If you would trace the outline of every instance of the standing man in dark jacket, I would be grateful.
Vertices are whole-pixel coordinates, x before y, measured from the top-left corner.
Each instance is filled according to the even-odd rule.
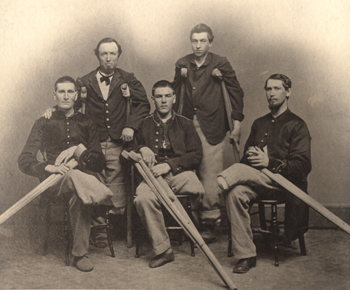
[[[109,213],[116,214],[123,214],[125,209],[126,201],[125,177],[119,161],[119,156],[123,147],[123,142],[129,142],[133,140],[134,134],[138,129],[144,117],[149,114],[150,106],[145,90],[140,81],[136,79],[133,73],[129,73],[117,67],[118,59],[122,52],[121,47],[115,39],[109,38],[104,38],[96,45],[95,54],[100,64],[98,68],[79,79],[78,84],[80,87],[80,95],[75,105],[78,110],[82,105],[82,99],[86,99],[86,110],[85,114],[95,121],[97,125],[100,137],[101,146],[106,159],[106,165],[102,172],[100,177],[103,182],[113,193],[112,200],[114,207]],[[104,235],[96,237],[95,246],[99,247],[103,247],[107,246]],[[130,115],[127,117],[127,103],[129,100],[123,95],[129,95],[131,100]],[[123,93],[121,88],[123,84],[127,84],[127,88]],[[99,223],[96,219],[94,222]]]
[[[134,134],[138,129],[144,117],[149,114],[150,106],[145,90],[141,83],[131,74],[117,67],[118,60],[122,52],[121,46],[115,39],[109,38],[104,38],[96,45],[95,54],[100,64],[98,68],[81,78],[82,86],[86,88],[87,92],[86,105],[86,115],[90,117],[96,122],[100,136],[101,146],[106,158],[106,166],[103,171],[101,177],[106,186],[110,188],[114,195],[112,199],[114,206],[112,213],[122,213],[126,204],[125,185],[125,178],[119,160],[119,156],[123,147],[123,142],[129,142],[133,140]],[[126,114],[127,103],[128,99],[123,96],[121,86],[126,83],[128,86],[129,93],[132,103],[129,117]],[[81,99],[78,99],[76,107],[80,107]]]
[[[92,212],[92,205],[105,204],[111,204],[110,198],[113,193],[94,176],[89,174],[101,172],[105,164],[105,159],[100,146],[98,131],[93,121],[88,117],[74,110],[73,106],[77,96],[75,80],[70,77],[62,77],[56,81],[54,95],[58,110],[53,113],[50,120],[42,117],[35,122],[23,150],[18,159],[19,168],[23,173],[39,178],[43,180],[51,174],[65,174],[62,180],[50,188],[50,192],[62,196],[71,197],[69,204],[70,217],[74,240],[72,252],[74,256],[74,262],[77,268],[82,271],[91,271],[93,266],[86,256],[88,252]],[[71,157],[75,158],[79,164],[77,169],[71,169],[66,164]],[[46,160],[39,162],[36,157],[39,150],[46,156]]]
[[[152,89],[152,98],[155,104],[156,111],[144,120],[135,138],[136,148],[136,152],[140,152],[144,160],[151,170],[155,177],[163,176],[166,181],[175,194],[187,193],[191,193],[199,199],[204,195],[204,190],[194,171],[199,165],[202,159],[202,149],[201,142],[191,120],[175,113],[172,109],[176,99],[172,85],[170,82],[163,80],[156,83]],[[137,188],[136,193],[135,203],[137,211],[150,236],[155,256],[149,263],[149,267],[153,268],[161,266],[174,260],[174,254],[171,248],[169,238],[164,224],[164,220],[161,208],[161,203],[144,180]]]
[[[207,243],[215,241],[214,226],[220,222],[220,197],[221,191],[216,182],[216,175],[223,170],[224,158],[223,154],[224,144],[224,139],[229,128],[221,89],[221,78],[225,82],[230,98],[232,104],[233,110],[231,117],[234,124],[234,129],[231,134],[230,139],[238,146],[240,139],[240,122],[244,119],[243,110],[243,91],[237,79],[236,74],[231,65],[226,58],[209,52],[214,37],[211,28],[204,24],[198,24],[191,30],[190,37],[193,53],[182,58],[177,61],[175,66],[175,91],[178,98],[180,97],[181,85],[185,85],[185,90],[182,114],[193,121],[203,145],[203,160],[197,172],[206,192],[202,205],[200,216],[202,224],[205,225],[205,231],[201,233]],[[174,109],[177,110],[179,101],[175,105]]]
[[[269,77],[265,84],[265,90],[271,113],[255,120],[252,126],[250,135],[245,146],[245,154],[240,163],[235,164],[221,173],[218,178],[218,183],[223,190],[226,201],[227,210],[231,225],[232,239],[234,256],[240,261],[234,266],[233,273],[245,273],[252,267],[256,265],[256,250],[250,225],[249,206],[251,202],[257,199],[277,199],[285,202],[285,228],[284,237],[287,242],[297,239],[308,230],[308,205],[290,193],[280,187],[258,169],[266,168],[275,173],[279,173],[302,190],[307,191],[307,177],[311,170],[311,138],[306,124],[302,119],[291,112],[288,107],[288,100],[291,93],[291,81],[287,76],[280,74],[274,74]]]

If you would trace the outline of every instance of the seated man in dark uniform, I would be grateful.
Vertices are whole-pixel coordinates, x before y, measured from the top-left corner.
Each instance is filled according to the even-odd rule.
[[[307,191],[307,177],[311,170],[311,151],[310,146],[311,138],[306,123],[299,117],[290,111],[288,107],[288,100],[291,93],[291,81],[287,76],[280,74],[274,74],[268,78],[265,84],[266,97],[269,104],[270,113],[254,121],[250,135],[245,146],[245,154],[240,163],[235,164],[221,173],[218,178],[218,184],[224,191],[228,215],[231,225],[234,257],[239,260],[232,270],[236,273],[245,273],[252,267],[256,265],[256,250],[250,225],[249,206],[252,200],[260,199],[274,199],[285,201],[285,228],[284,237],[286,241],[293,241],[308,230],[308,206],[295,196],[284,190],[258,169],[266,168],[275,173],[279,173],[303,191]]]
[[[39,178],[43,180],[51,174],[61,174],[65,176],[50,188],[50,192],[65,197],[70,198],[69,205],[71,224],[74,239],[72,253],[74,257],[74,263],[80,271],[91,271],[93,266],[86,256],[88,252],[93,205],[103,204],[112,205],[110,199],[113,193],[97,179],[97,173],[102,171],[105,166],[105,159],[100,145],[98,131],[93,121],[88,117],[74,110],[73,106],[77,97],[76,84],[73,78],[66,76],[57,80],[55,84],[54,98],[57,103],[57,107],[50,120],[43,117],[39,118],[34,124],[23,150],[18,159],[19,168],[24,173]],[[73,156],[78,162],[77,170],[67,166],[67,162]],[[43,162],[38,161],[37,154],[39,150],[45,152],[46,158]]]
[[[162,176],[169,185],[175,194],[188,193],[192,193],[194,197],[198,197],[196,205],[204,194],[204,189],[201,183],[198,179],[194,171],[199,165],[202,159],[202,145],[197,133],[191,120],[175,113],[172,109],[176,99],[172,85],[170,82],[163,80],[156,83],[152,89],[152,97],[156,109],[154,113],[145,119],[136,135],[135,142],[136,144],[135,151],[141,153],[143,159],[151,170],[155,177]],[[169,237],[166,230],[160,202],[147,184],[143,181],[137,188],[135,202],[137,211],[149,234],[155,256],[149,263],[149,267],[153,268],[161,266],[174,260],[174,254],[171,248]]]

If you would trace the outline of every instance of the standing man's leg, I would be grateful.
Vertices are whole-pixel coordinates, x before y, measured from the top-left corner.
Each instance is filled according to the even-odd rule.
[[[215,234],[214,230],[216,225],[220,224],[220,202],[221,190],[216,182],[217,174],[224,170],[224,159],[223,155],[224,149],[224,141],[216,145],[212,145],[208,143],[200,127],[198,120],[195,116],[193,121],[197,132],[201,140],[203,148],[203,158],[197,172],[199,179],[202,183],[205,190],[205,194],[202,203],[200,213],[200,220],[205,229],[202,233],[203,239],[208,243],[215,241]]]
[[[110,211],[111,214],[119,215],[123,215],[125,210],[126,202],[126,188],[125,190],[126,183],[124,173],[120,164],[119,157],[123,149],[123,142],[120,140],[112,140],[109,136],[105,142],[101,142],[101,147],[106,160],[106,164],[105,168],[99,176],[100,180],[112,191],[113,195],[111,199],[114,207]],[[99,231],[100,232],[95,231],[92,239],[96,247],[103,248],[108,246],[107,239],[106,231],[104,229]],[[105,219],[101,217],[102,210],[95,209],[94,212],[93,225],[99,225],[105,223]]]

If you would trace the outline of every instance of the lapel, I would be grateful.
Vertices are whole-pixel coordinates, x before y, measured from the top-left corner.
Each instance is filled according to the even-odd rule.
[[[118,70],[116,69],[113,77],[111,81],[109,89],[108,98],[109,98],[115,88],[118,87],[125,82],[122,77]]]
[[[90,75],[89,80],[90,85],[95,92],[97,93],[98,97],[102,98],[103,99],[102,93],[99,86],[96,76],[96,72],[97,73],[99,68],[98,68]]]

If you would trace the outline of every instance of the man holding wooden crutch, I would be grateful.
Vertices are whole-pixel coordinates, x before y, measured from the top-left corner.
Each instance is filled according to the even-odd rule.
[[[155,177],[162,176],[168,184],[175,194],[187,193],[188,194],[193,194],[193,210],[204,194],[204,190],[194,171],[198,166],[202,159],[202,149],[201,142],[195,129],[192,122],[188,119],[175,113],[172,109],[176,99],[172,85],[169,81],[161,80],[156,83],[152,89],[152,96],[155,106],[155,112],[144,120],[139,129],[136,135],[134,148],[136,152],[141,153],[143,159],[148,166]],[[135,205],[138,213],[149,234],[152,245],[155,255],[149,263],[149,267],[154,268],[159,267],[174,260],[174,254],[171,248],[168,234],[166,230],[160,201],[152,191],[148,184],[144,180],[136,189]]]
[[[228,215],[231,225],[233,251],[235,258],[240,259],[233,269],[234,273],[245,273],[252,267],[256,266],[256,250],[253,240],[253,236],[250,224],[249,206],[251,201],[258,199],[274,199],[285,201],[285,227],[284,238],[287,243],[296,239],[308,230],[308,205],[292,194],[286,191],[258,169],[268,170],[281,175],[303,191],[307,191],[307,177],[311,170],[311,150],[310,146],[311,138],[306,123],[299,117],[290,111],[288,107],[288,100],[291,94],[291,81],[287,76],[280,74],[274,74],[269,77],[265,84],[266,97],[269,105],[270,113],[254,121],[250,134],[245,146],[245,153],[240,163],[236,163],[221,173],[218,178],[218,183],[224,191]]]
[[[175,91],[178,98],[174,110],[192,120],[203,145],[203,160],[197,171],[198,176],[204,187],[206,193],[203,200],[199,217],[204,228],[201,234],[206,243],[215,242],[215,226],[220,223],[220,203],[221,189],[217,186],[216,179],[217,174],[225,169],[223,152],[225,136],[229,129],[225,111],[221,82],[225,83],[233,109],[231,116],[234,126],[229,139],[238,147],[240,140],[240,123],[243,119],[243,91],[237,79],[236,74],[231,65],[226,58],[210,52],[214,37],[211,28],[204,24],[198,24],[191,30],[190,37],[193,53],[178,60],[175,65]],[[236,158],[235,162],[239,162],[239,158]]]
[[[42,180],[53,174],[63,174],[63,178],[52,186],[46,194],[70,198],[69,205],[71,224],[74,239],[72,252],[75,266],[82,271],[90,271],[94,268],[91,262],[87,257],[93,206],[100,204],[112,205],[110,199],[113,193],[97,179],[97,173],[101,172],[105,165],[105,159],[101,149],[97,128],[93,121],[87,116],[75,111],[73,107],[78,95],[75,80],[70,77],[66,76],[58,79],[55,84],[54,97],[57,103],[57,109],[49,120],[43,116],[35,122],[23,150],[18,159],[19,168],[24,173],[38,178]],[[73,156],[78,163],[77,169],[72,169],[66,164]],[[45,158],[41,163],[37,158],[37,154],[40,149]]]

